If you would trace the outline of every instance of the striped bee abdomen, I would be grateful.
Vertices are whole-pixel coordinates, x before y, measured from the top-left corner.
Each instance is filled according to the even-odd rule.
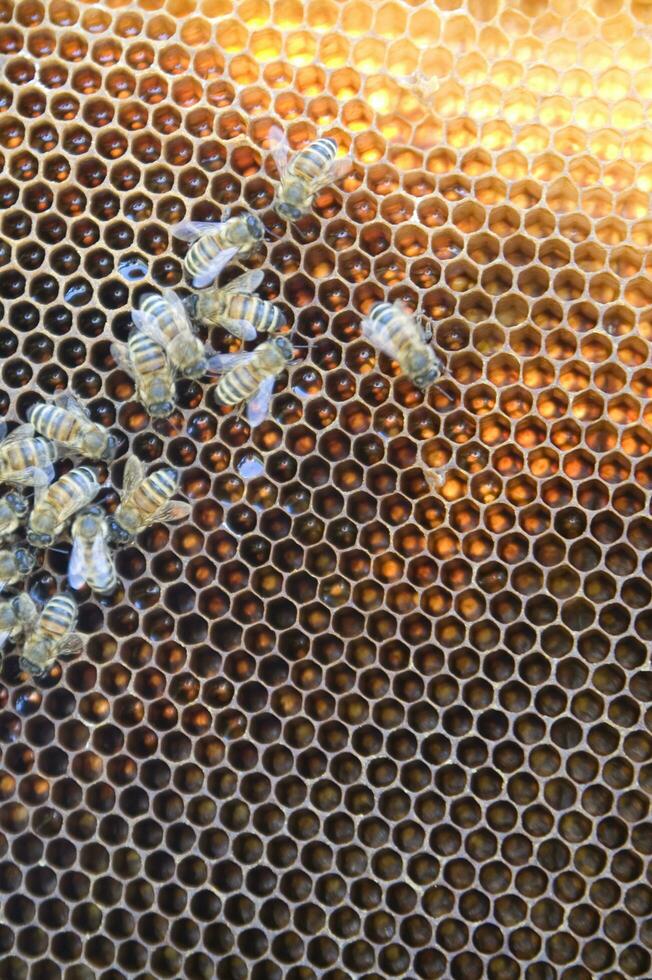
[[[51,440],[66,444],[75,443],[82,437],[83,422],[73,414],[52,404],[37,403],[29,414],[29,420],[40,434]]]
[[[308,147],[298,153],[289,164],[288,170],[292,175],[311,181],[320,176],[333,161],[337,151],[337,144],[333,139],[326,137],[317,140]]]
[[[160,508],[176,491],[177,485],[177,476],[176,471],[170,468],[165,468],[154,473],[143,480],[130,494],[127,502],[129,506],[135,508],[144,516],[150,515]]]
[[[4,474],[5,468],[9,471],[19,472],[27,467],[42,466],[54,462],[57,457],[56,448],[45,439],[37,437],[13,442],[0,449],[0,469]]]
[[[60,638],[75,627],[77,616],[77,605],[71,597],[64,595],[56,595],[47,602],[42,611],[39,626],[41,630],[54,638]]]
[[[253,326],[257,332],[273,332],[279,330],[285,323],[282,311],[273,304],[254,295],[242,293],[225,293],[224,298],[223,317],[228,318],[245,320]]]
[[[161,346],[145,334],[139,331],[133,331],[130,336],[128,342],[129,349],[137,372],[143,375],[165,370],[167,365],[165,352]]]

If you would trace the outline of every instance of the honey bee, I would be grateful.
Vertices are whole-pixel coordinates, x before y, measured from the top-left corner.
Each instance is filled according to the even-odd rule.
[[[249,213],[225,218],[220,222],[184,221],[172,226],[171,233],[176,237],[192,243],[184,259],[185,269],[193,285],[198,288],[206,287],[215,280],[223,268],[235,257],[243,258],[249,255],[264,239],[265,228],[260,218],[256,214]]]
[[[194,334],[186,309],[174,290],[164,289],[161,295],[157,293],[150,293],[141,298],[140,309],[132,312],[132,318],[137,328],[166,350],[170,364],[179,375],[189,378],[199,378],[207,372],[208,364],[204,343]]]
[[[309,212],[316,194],[326,185],[341,178],[351,169],[351,157],[336,158],[338,146],[335,140],[329,137],[320,138],[298,152],[288,161],[289,145],[284,133],[279,128],[271,130],[272,153],[279,174],[279,185],[276,192],[274,206],[279,215],[293,222]]]
[[[234,336],[246,341],[255,339],[257,332],[277,333],[285,324],[285,318],[281,310],[270,302],[251,294],[263,281],[264,273],[260,270],[245,273],[223,287],[216,287],[199,293],[194,299],[194,313],[199,321],[206,324],[222,326]]]
[[[85,583],[97,594],[104,595],[111,593],[117,587],[118,581],[113,561],[108,547],[109,527],[105,513],[100,506],[91,506],[80,512],[72,523],[71,534],[73,543],[68,571],[68,579],[73,589],[81,589]]]
[[[13,549],[6,549],[0,550],[0,590],[3,590],[10,585],[14,584],[20,579],[24,579],[34,568],[36,559],[33,553],[27,549],[20,547]]]
[[[37,615],[37,607],[26,593],[22,593],[9,599],[0,599],[0,654],[8,640],[14,640],[22,633],[26,626],[34,622]]]
[[[93,500],[100,488],[100,484],[94,471],[88,467],[82,466],[67,473],[48,487],[37,489],[35,496],[35,502],[29,518],[27,537],[31,545],[39,547],[48,547],[63,529],[67,520],[75,513]]]
[[[247,418],[252,426],[258,425],[266,416],[276,378],[293,358],[293,350],[291,342],[284,335],[276,335],[250,352],[240,352],[233,354],[218,355],[212,359],[215,369],[225,371],[217,385],[215,391],[215,398],[220,404],[233,406],[247,401]]]
[[[109,461],[115,456],[119,443],[118,438],[99,424],[91,421],[88,411],[75,396],[68,392],[55,396],[53,403],[37,403],[29,410],[28,419],[38,433],[64,449],[87,457]]]
[[[54,477],[54,465],[58,454],[56,446],[45,438],[35,435],[34,425],[27,423],[19,426],[0,442],[0,481],[21,486],[30,486],[39,487],[46,486]]]
[[[62,656],[72,656],[80,653],[83,645],[81,636],[74,631],[77,623],[78,609],[75,600],[68,595],[58,594],[49,599],[39,614],[30,616],[31,624],[23,645],[20,661],[21,669],[26,670],[34,676],[43,673],[54,660]]]
[[[126,345],[115,343],[111,345],[111,351],[117,365],[131,375],[135,379],[137,397],[152,418],[166,418],[174,411],[175,393],[173,373],[164,347],[140,330],[132,330]]]
[[[110,538],[120,544],[125,544],[132,540],[139,532],[154,523],[183,520],[191,510],[189,503],[171,499],[178,486],[178,472],[169,466],[146,476],[143,463],[136,456],[131,456],[127,462],[124,473],[124,497],[109,520]]]
[[[0,538],[8,536],[22,523],[26,520],[29,510],[29,503],[17,491],[9,491],[4,497],[0,499]]]
[[[362,331],[371,343],[397,362],[402,372],[408,376],[416,386],[425,391],[431,385],[443,374],[443,365],[432,348],[427,344],[433,334],[428,330],[424,330],[408,309],[397,303],[378,302],[374,305],[368,315],[362,322]]]

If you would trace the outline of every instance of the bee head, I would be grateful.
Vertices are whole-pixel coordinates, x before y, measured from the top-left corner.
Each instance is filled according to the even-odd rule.
[[[414,363],[414,369],[412,374],[412,378],[416,386],[425,391],[438,380],[442,373],[442,364],[432,350],[428,350],[428,357],[418,357],[418,363]]]
[[[112,516],[108,520],[108,525],[110,538],[117,544],[122,545],[129,543],[132,537]]]
[[[252,238],[258,241],[263,239],[265,230],[262,222],[258,216],[254,214],[248,214],[246,218],[246,226],[249,233]]]
[[[33,569],[35,562],[35,557],[32,552],[24,548],[18,547],[15,552],[16,563],[21,574],[27,575]]]
[[[5,498],[8,504],[18,518],[22,518],[26,516],[29,510],[29,504],[20,494],[14,491],[10,491]]]
[[[279,335],[273,338],[272,342],[276,347],[285,359],[289,361],[293,359],[294,351],[291,343],[285,335]]]
[[[42,548],[46,548],[50,546],[54,539],[52,534],[35,532],[34,530],[28,528],[27,535],[27,540],[33,547]]]
[[[284,218],[290,221],[296,221],[300,218],[302,214],[301,210],[292,204],[286,201],[278,203],[276,207],[277,212]]]

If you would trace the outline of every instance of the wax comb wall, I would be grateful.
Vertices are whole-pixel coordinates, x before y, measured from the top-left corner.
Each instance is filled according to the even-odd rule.
[[[180,0],[86,4],[0,0],[0,50],[6,58],[1,88],[1,412],[21,420],[33,402],[69,385],[124,437],[112,477],[119,488],[127,453],[182,468],[182,491],[195,503],[191,523],[149,531],[119,557],[124,593],[113,606],[87,600],[80,611],[87,653],[35,685],[7,658],[0,716],[1,976],[18,980],[154,978],[411,978],[585,980],[651,976],[650,789],[650,450],[652,6],[643,0],[377,2]],[[110,341],[127,337],[130,310],[146,288],[181,285],[184,247],[168,230],[183,218],[216,219],[228,204],[265,213],[271,239],[255,261],[267,269],[263,293],[280,301],[308,348],[277,391],[270,418],[255,431],[215,407],[208,387],[183,382],[177,416],[152,427],[110,357]],[[351,151],[356,167],[341,189],[323,192],[311,216],[287,231],[270,214],[273,186],[267,139],[272,123],[284,127],[294,148],[325,132]],[[383,297],[402,299],[431,316],[448,375],[424,399],[358,336],[360,314]],[[53,552],[28,586],[42,600],[64,584],[65,557]],[[434,493],[424,479],[424,465],[440,471]]]

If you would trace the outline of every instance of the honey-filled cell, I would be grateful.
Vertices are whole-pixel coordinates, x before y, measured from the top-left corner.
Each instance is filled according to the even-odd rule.
[[[76,588],[83,653],[32,676],[12,639],[5,644],[0,691],[3,925],[0,929],[0,977],[75,977],[383,977],[593,980],[651,976],[649,828],[651,564],[652,412],[651,15],[643,0],[597,0],[589,4],[463,0],[137,0],[132,3],[23,0],[0,4],[0,355],[0,413],[9,430],[28,421],[33,405],[72,392],[116,438],[116,457],[100,465],[100,504],[113,519],[132,455],[150,472],[173,466],[189,513],[179,522],[156,521],[114,552],[119,587],[107,596]],[[293,352],[259,425],[216,398],[217,376],[175,379],[175,410],[168,419],[151,419],[112,344],[125,342],[145,293],[175,289],[192,315],[197,293],[183,268],[189,245],[174,233],[179,221],[213,222],[250,212],[261,220],[263,237],[219,276],[218,286],[260,269],[258,296],[280,307]],[[337,169],[295,222],[275,211],[281,133],[292,155],[322,136],[337,143]],[[416,316],[413,340],[430,345],[440,362],[425,390],[403,372],[407,351],[376,344],[363,321],[378,301],[401,304]],[[67,590],[68,528],[26,576],[24,588],[37,604]],[[266,336],[242,344],[222,327],[192,320],[192,329],[219,354],[251,350]],[[89,460],[59,453],[57,475]],[[11,551],[25,540],[21,528],[0,543]]]

